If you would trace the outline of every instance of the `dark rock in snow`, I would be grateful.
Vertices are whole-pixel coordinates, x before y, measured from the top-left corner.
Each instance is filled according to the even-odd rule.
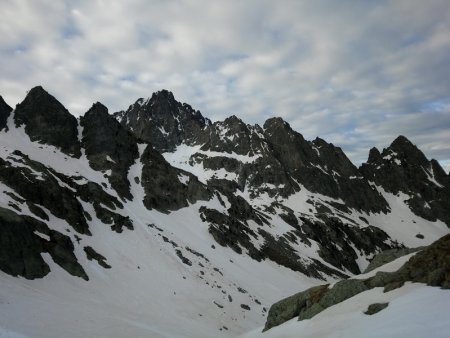
[[[205,185],[198,181],[198,178],[190,173],[184,171],[173,167],[150,145],[148,145],[141,158],[143,166],[141,181],[145,191],[144,204],[148,209],[155,209],[163,212],[167,212],[175,210],[188,206],[188,202],[193,203],[199,200],[208,200],[212,197],[212,193]],[[181,177],[187,177],[186,185],[180,181]]]
[[[106,269],[110,269],[111,267],[110,265],[106,263],[106,258],[100,254],[95,251],[92,247],[88,246],[87,246],[82,249],[86,252],[86,257],[90,260],[96,260],[99,265]]]
[[[368,315],[372,315],[377,313],[388,307],[389,303],[375,303],[369,305],[367,310],[364,313]]]
[[[8,209],[0,208],[0,270],[14,276],[21,276],[28,279],[42,278],[50,272],[50,268],[41,256],[41,253],[48,252],[56,263],[72,275],[88,280],[88,277],[76,258],[73,252],[74,248],[70,238],[54,230],[50,230],[46,224],[31,217],[17,214]]]
[[[8,157],[6,161],[0,158],[0,181],[7,185],[29,203],[43,206],[50,210],[54,215],[65,220],[78,232],[84,234],[90,234],[86,220],[84,216],[83,209],[72,190],[59,184],[58,177],[62,176],[39,162],[31,160],[30,158],[19,151],[15,151]],[[45,216],[34,207],[32,207],[32,212],[45,219]],[[16,166],[17,163],[25,165],[20,167]]]

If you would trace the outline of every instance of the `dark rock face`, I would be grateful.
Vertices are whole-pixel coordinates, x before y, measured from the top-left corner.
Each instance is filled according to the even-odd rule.
[[[204,142],[202,130],[212,122],[202,116],[200,112],[195,110],[189,105],[175,100],[172,93],[166,90],[162,90],[153,94],[149,100],[139,99],[125,111],[119,112],[114,114],[117,119],[125,126],[130,129],[139,140],[151,143],[158,152],[173,151],[177,146],[183,142],[191,144]]]
[[[7,127],[7,120],[10,114],[13,109],[4,101],[4,100],[0,95],[0,131]]]
[[[365,181],[361,179],[357,169],[348,159],[340,148],[335,147],[318,138],[312,142],[306,141],[302,135],[292,130],[288,123],[279,118],[273,118],[266,121],[264,125],[264,135],[271,148],[273,155],[281,164],[284,170],[293,178],[302,184],[310,191],[319,193],[337,199],[342,199],[346,206],[369,212],[387,212],[387,204],[380,194]]]
[[[82,142],[83,146],[86,150],[86,154],[91,166],[96,170],[103,171],[112,170],[108,178],[112,186],[122,198],[133,199],[129,190],[130,184],[127,177],[129,168],[139,156],[137,142],[133,135],[120,125],[108,112],[107,108],[100,103],[96,103],[92,107],[80,120],[80,123],[83,128],[83,135]]]
[[[353,279],[343,280],[337,283],[330,289],[327,285],[311,288],[280,301],[276,303],[270,308],[264,331],[281,324],[286,321],[298,316],[299,320],[309,319],[329,307],[339,303],[360,293],[376,287],[384,287],[384,291],[388,292],[393,289],[400,287],[407,281],[412,282],[424,283],[431,286],[439,286],[445,289],[450,289],[450,234],[438,240],[415,255],[398,270],[394,272],[378,272],[375,276],[365,279]]]
[[[45,251],[43,244],[39,236],[33,233],[35,227],[39,223],[42,227],[46,227],[45,224],[39,222],[31,218],[23,216],[21,217],[8,209],[0,208],[0,215],[1,223],[0,230],[1,234],[0,239],[0,269],[6,273],[15,276],[19,275],[28,279],[41,278],[48,274],[51,270],[42,258],[40,254]]]
[[[391,245],[387,244],[389,237],[385,232],[378,228],[371,226],[365,228],[353,227],[343,223],[339,220],[325,216],[323,222],[312,222],[304,218],[301,230],[304,234],[303,236],[311,240],[315,240],[319,245],[319,254],[322,259],[334,266],[341,269],[346,269],[353,273],[357,274],[361,272],[356,262],[359,254],[351,247],[353,246],[366,255],[374,254],[377,250],[386,250],[391,248]]]
[[[428,220],[432,221],[441,220],[450,227],[450,214],[448,206],[450,203],[450,179],[436,160],[429,161],[421,151],[404,136],[399,136],[389,147],[380,152],[374,148],[370,151],[368,162],[364,164],[360,167],[360,171],[368,181],[371,181],[384,188],[385,190],[394,194],[401,192],[410,196],[407,202],[414,213]]]
[[[15,152],[5,160],[0,158],[0,181],[15,191],[21,197],[16,197],[22,202],[26,202],[31,212],[43,220],[48,220],[48,215],[38,206],[41,205],[48,209],[55,216],[63,219],[79,233],[91,235],[87,221],[87,216],[77,197],[87,203],[92,203],[97,217],[106,224],[111,224],[111,228],[120,233],[123,227],[134,229],[130,218],[111,211],[124,206],[116,198],[106,193],[97,183],[89,182],[81,185],[75,182],[76,177],[67,177],[37,162],[30,159],[19,151]]]
[[[28,279],[42,278],[50,272],[49,267],[41,257],[41,253],[48,252],[56,263],[72,275],[88,280],[86,273],[78,262],[73,252],[74,248],[70,238],[56,231],[49,229],[46,224],[31,217],[27,216],[19,215],[8,209],[0,208],[0,269],[9,274],[15,276],[21,276]],[[36,232],[42,234],[40,237]]]
[[[261,154],[265,151],[264,142],[261,137],[263,133],[262,128],[257,125],[253,126],[248,125],[234,115],[227,118],[222,122],[216,122],[208,127],[206,131],[207,135],[207,140],[201,148],[203,150],[218,151],[228,153],[234,153],[240,155],[244,155],[253,156]]]
[[[72,156],[77,157],[81,156],[78,138],[77,119],[71,115],[65,107],[51,95],[45,91],[42,87],[38,86],[30,90],[24,100],[16,106],[14,118],[16,126],[25,125],[25,130],[31,140],[55,146],[61,149],[61,151]]]
[[[30,159],[19,151],[15,151],[6,161],[0,158],[0,181],[7,185],[19,194],[22,198],[30,203],[41,205],[47,208],[56,216],[65,220],[78,232],[82,234],[90,234],[86,220],[83,214],[83,209],[72,190],[66,187],[60,185],[57,178],[59,174],[39,163]],[[35,207],[33,212],[36,213]]]
[[[188,202],[193,203],[199,200],[209,200],[212,196],[212,192],[203,184],[199,182],[197,177],[187,172],[173,167],[149,144],[140,159],[143,164],[141,183],[144,188],[145,193],[144,204],[148,209],[155,209],[162,212],[167,212],[175,210],[188,206]],[[186,183],[182,183],[183,178]]]

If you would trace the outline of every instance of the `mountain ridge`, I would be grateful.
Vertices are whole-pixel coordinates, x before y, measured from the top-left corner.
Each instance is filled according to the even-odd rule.
[[[123,282],[142,285],[129,291],[138,300],[144,290],[160,304],[175,296],[166,294],[169,289],[187,302],[196,304],[187,315],[181,302],[174,312],[196,336],[233,335],[262,323],[269,305],[298,288],[298,281],[308,286],[360,273],[378,252],[388,249],[426,245],[449,232],[450,219],[446,204],[450,189],[449,178],[436,161],[430,161],[403,136],[383,151],[371,150],[368,162],[358,169],[340,148],[319,138],[309,142],[280,118],[269,118],[263,126],[247,124],[235,116],[213,123],[189,105],[178,102],[169,91],[158,91],[147,100],[139,99],[125,111],[112,114],[100,103],[95,103],[84,116],[76,119],[52,96],[41,87],[35,87],[15,109],[7,113],[6,123],[0,134],[0,221],[7,225],[11,218],[24,231],[15,233],[10,226],[0,226],[3,241],[0,252],[0,268],[6,275],[0,275],[16,293],[14,276],[23,276],[23,284],[31,287],[38,277],[59,291],[69,281],[75,290],[93,287],[99,295],[97,301],[107,304],[123,296]],[[173,325],[161,319],[153,307],[147,306],[145,311],[159,329],[168,334],[177,332]],[[196,324],[197,311],[210,321],[200,328]],[[62,298],[77,303],[76,291]],[[204,299],[200,304],[194,296],[200,293]],[[109,281],[109,286],[101,290],[104,280]],[[48,123],[54,115],[58,117],[52,125]],[[167,282],[159,274],[172,276]],[[22,267],[11,271],[11,264]],[[190,292],[183,291],[182,285],[187,285]],[[260,286],[256,280],[266,280]],[[127,303],[120,306],[129,310]]]

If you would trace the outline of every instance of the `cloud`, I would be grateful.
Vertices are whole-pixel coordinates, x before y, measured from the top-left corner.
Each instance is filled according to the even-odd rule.
[[[76,115],[84,114],[94,101],[101,101],[113,111],[124,109],[137,98],[150,96],[152,92],[164,88],[172,90],[178,99],[189,103],[215,121],[235,113],[249,123],[263,123],[266,118],[275,115],[281,116],[308,139],[319,136],[344,148],[356,164],[365,160],[370,146],[385,147],[399,134],[405,134],[430,157],[438,158],[445,167],[450,162],[450,79],[446,71],[450,66],[450,8],[446,0],[405,0],[368,2],[338,1],[235,1],[178,0],[168,1],[87,1],[5,0],[0,3],[2,18],[0,25],[0,93],[12,106],[23,99],[26,90],[40,83]]]

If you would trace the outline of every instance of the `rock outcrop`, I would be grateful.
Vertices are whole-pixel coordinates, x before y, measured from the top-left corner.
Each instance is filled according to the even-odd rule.
[[[212,196],[212,191],[206,186],[197,180],[199,179],[190,173],[184,171],[173,167],[149,144],[146,148],[141,158],[143,165],[141,183],[145,191],[144,204],[148,209],[155,209],[162,212],[168,212],[180,209],[189,205],[189,203],[194,203],[199,200],[209,200]]]
[[[0,270],[14,276],[21,276],[28,279],[42,278],[47,275],[50,271],[48,264],[42,258],[41,253],[49,253],[55,262],[72,275],[88,280],[88,277],[82,267],[78,262],[73,252],[74,248],[73,244],[69,237],[49,228],[44,222],[28,216],[20,215],[10,210],[0,207]]]

